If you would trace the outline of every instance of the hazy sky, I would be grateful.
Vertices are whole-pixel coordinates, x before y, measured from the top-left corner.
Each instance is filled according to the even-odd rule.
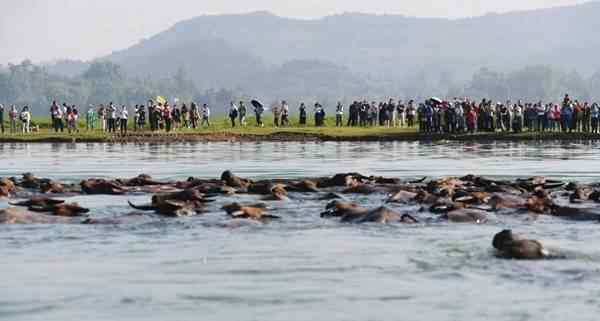
[[[28,58],[36,62],[61,58],[88,59],[108,54],[114,50],[126,48],[136,43],[143,38],[151,36],[168,28],[178,21],[205,14],[242,13],[251,11],[266,10],[282,16],[302,18],[314,18],[337,13],[352,12],[399,14],[424,17],[443,17],[454,18],[481,15],[491,12],[501,12],[560,6],[586,2],[586,0],[297,0],[293,1],[285,0],[0,0],[0,64],[11,62],[16,63]]]

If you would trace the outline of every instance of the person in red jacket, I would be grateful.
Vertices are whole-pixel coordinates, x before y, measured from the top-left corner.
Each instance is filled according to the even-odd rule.
[[[466,115],[466,119],[468,131],[470,133],[474,133],[475,131],[476,126],[477,122],[477,114],[476,109],[471,106],[468,111]]]

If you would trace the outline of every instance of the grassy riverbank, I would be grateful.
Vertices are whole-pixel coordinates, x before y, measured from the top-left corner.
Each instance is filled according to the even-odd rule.
[[[28,134],[0,134],[0,142],[151,142],[161,143],[193,141],[197,142],[210,141],[439,141],[448,140],[453,141],[530,140],[563,140],[567,141],[584,140],[600,140],[600,135],[588,133],[570,133],[548,132],[544,133],[530,132],[516,133],[486,132],[471,134],[462,134],[456,135],[419,133],[416,128],[397,128],[375,127],[364,128],[350,127],[337,128],[329,122],[326,126],[317,128],[310,125],[305,127],[298,127],[295,119],[291,120],[292,126],[286,127],[274,127],[271,118],[265,119],[265,127],[258,127],[254,125],[254,119],[250,118],[246,127],[231,128],[227,118],[214,119],[210,127],[194,129],[177,129],[169,133],[163,131],[157,132],[152,132],[148,130],[134,131],[132,123],[126,135],[104,133],[100,130],[86,130],[84,123],[79,123],[79,131],[69,134],[66,130],[62,133],[55,133],[50,127],[50,123],[41,118],[34,122],[39,126],[39,131]]]

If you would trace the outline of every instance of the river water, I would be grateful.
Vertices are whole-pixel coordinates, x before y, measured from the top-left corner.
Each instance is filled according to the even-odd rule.
[[[485,225],[438,223],[413,226],[347,225],[318,217],[326,202],[292,194],[292,201],[269,203],[270,212],[284,218],[267,224],[231,221],[218,207],[234,200],[255,201],[246,195],[216,201],[202,216],[173,219],[145,218],[107,226],[53,225],[0,226],[0,319],[13,320],[429,320],[537,320],[546,319],[595,320],[600,310],[600,250],[596,245],[600,235],[598,223],[567,222],[551,218],[495,217]],[[40,176],[75,182],[85,177],[131,177],[143,172],[160,179],[215,178],[226,168],[241,176],[259,178],[327,176],[343,171],[406,178],[472,174],[506,178],[540,175],[582,182],[600,182],[600,151],[596,143],[455,143],[437,144],[399,143],[208,143],[161,145],[105,144],[0,144],[0,176],[13,176],[28,171]],[[490,238],[504,227],[540,240],[552,249],[569,254],[567,259],[532,262],[510,261],[494,258]],[[113,217],[131,212],[125,201],[145,202],[150,196],[79,196],[69,199],[92,209],[94,217]],[[369,207],[382,206],[384,195],[350,197]],[[399,211],[416,212],[416,207],[391,206]],[[0,208],[7,206],[6,200],[0,200]]]

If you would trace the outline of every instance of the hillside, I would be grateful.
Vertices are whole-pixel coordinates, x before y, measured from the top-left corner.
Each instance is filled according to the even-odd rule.
[[[343,14],[316,20],[303,20],[283,18],[264,12],[239,15],[202,16],[178,23],[170,29],[125,50],[115,53],[107,58],[124,66],[125,70],[136,75],[152,75],[169,76],[180,66],[187,68],[199,85],[216,87],[221,86],[245,86],[253,82],[251,74],[278,67],[291,60],[309,60],[329,62],[347,68],[354,73],[382,79],[403,80],[408,75],[415,75],[422,72],[429,74],[444,72],[453,79],[464,80],[481,67],[503,70],[514,69],[533,64],[557,65],[567,70],[574,68],[585,75],[600,69],[600,61],[592,58],[600,47],[600,38],[594,34],[600,25],[600,2],[591,2],[583,5],[504,14],[496,14],[473,18],[454,20],[416,18],[394,15]]]

